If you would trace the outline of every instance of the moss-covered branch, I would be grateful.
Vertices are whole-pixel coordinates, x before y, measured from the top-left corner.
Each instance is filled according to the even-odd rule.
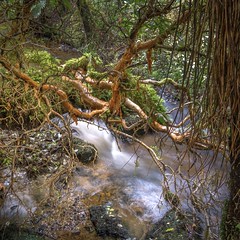
[[[8,71],[12,73],[18,78],[22,80],[38,91],[40,94],[40,92],[44,93],[44,91],[49,91],[49,90],[53,91],[60,97],[62,105],[64,106],[67,111],[71,114],[75,121],[77,117],[81,117],[89,119],[96,115],[97,115],[106,111],[105,105],[101,105],[101,109],[98,109],[88,113],[83,112],[73,106],[70,102],[68,98],[68,96],[64,91],[60,89],[56,86],[48,84],[40,84],[35,81],[30,77],[19,69],[10,64],[10,63],[6,58],[2,57],[0,57],[0,62]],[[83,91],[82,92],[83,95],[87,95],[87,93]],[[38,94],[34,96],[38,97]],[[89,95],[88,97],[84,96],[89,99]],[[90,99],[93,100],[94,102],[94,99]]]

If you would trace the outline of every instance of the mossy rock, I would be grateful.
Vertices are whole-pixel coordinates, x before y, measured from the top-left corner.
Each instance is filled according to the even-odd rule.
[[[22,229],[14,224],[10,224],[9,226],[3,225],[5,226],[0,225],[0,239],[13,240],[17,240],[15,239],[22,240],[45,240],[48,238],[44,238],[25,229]]]
[[[200,226],[199,220],[198,222],[194,222],[191,215],[184,215],[180,214],[173,210],[170,210],[161,220],[154,224],[153,228],[147,233],[145,240],[184,240],[188,239],[197,240],[203,239],[199,236],[201,236],[202,229],[198,226]]]
[[[73,144],[74,150],[76,154],[79,161],[85,164],[88,164],[96,160],[97,158],[97,150],[94,146],[94,145],[87,143],[80,139],[76,138],[73,139]]]
[[[117,211],[112,207],[111,203],[107,203],[107,204],[99,206],[93,206],[89,208],[90,216],[90,218],[93,224],[98,235],[104,238],[104,239],[110,237],[116,239],[132,239],[127,229],[124,225],[120,218],[117,214]]]
[[[135,128],[131,130],[122,130],[125,132],[131,135],[138,136],[142,136],[146,134],[149,130],[149,129],[148,125],[144,124],[141,124]],[[141,120],[139,116],[136,114],[131,113],[133,114],[128,114],[125,118],[126,123],[129,127],[134,124],[140,121]]]

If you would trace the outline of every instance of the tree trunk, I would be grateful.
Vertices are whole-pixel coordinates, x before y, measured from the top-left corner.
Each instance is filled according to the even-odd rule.
[[[229,186],[230,190],[230,196],[226,211],[227,211],[226,216],[224,230],[223,240],[239,240],[240,238],[240,153],[237,157],[235,152],[234,151],[231,155],[231,169]],[[238,141],[240,147],[240,138]]]
[[[89,41],[93,36],[93,21],[91,17],[91,13],[89,7],[86,2],[85,0],[78,0],[77,2],[77,6],[79,10],[82,20],[84,28],[84,29],[86,36],[86,40]]]
[[[219,123],[218,128],[228,128],[231,132],[224,131],[228,134],[229,140],[228,142],[229,148],[231,169],[229,183],[229,188],[230,194],[228,203],[222,224],[223,229],[222,236],[222,240],[240,240],[240,57],[239,53],[240,45],[240,36],[239,32],[240,24],[240,7],[239,0],[223,0],[221,1],[209,1],[211,11],[210,14],[211,26],[214,26],[212,33],[215,38],[214,40],[213,53],[212,78],[216,109],[218,114],[217,118]],[[225,124],[221,124],[221,122],[225,122]],[[226,136],[218,136],[222,138]]]
[[[232,119],[230,127],[230,142],[229,140],[230,158],[231,170],[230,175],[229,186],[230,194],[228,204],[227,204],[225,224],[225,232],[223,240],[240,240],[240,97],[239,95],[240,89],[239,85],[236,84],[234,88],[232,89],[231,104]],[[240,83],[240,77],[234,81]],[[235,69],[239,77],[240,71]]]

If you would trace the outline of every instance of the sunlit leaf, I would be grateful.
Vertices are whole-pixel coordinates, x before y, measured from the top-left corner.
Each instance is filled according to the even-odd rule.
[[[58,0],[50,0],[49,3],[50,7],[54,8],[55,7],[57,6],[58,2]]]
[[[167,228],[165,232],[171,232],[175,230],[174,228],[168,228],[168,230]]]

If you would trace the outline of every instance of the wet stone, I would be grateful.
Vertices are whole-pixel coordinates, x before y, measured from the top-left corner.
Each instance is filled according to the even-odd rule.
[[[184,240],[189,239],[194,240],[198,240],[203,239],[200,237],[202,231],[200,227],[200,223],[194,221],[193,216],[189,215],[190,216],[185,215],[181,215],[175,211],[173,210],[169,210],[161,220],[154,224],[152,229],[146,234],[145,240],[178,240]]]
[[[7,226],[1,226],[0,229],[0,239],[9,240],[44,240],[46,239],[38,235],[33,233],[29,230],[20,228],[14,224],[11,224]]]
[[[74,150],[79,161],[85,164],[91,163],[97,159],[97,150],[94,146],[94,145],[88,143],[87,145],[83,140],[76,138],[73,139],[73,144]]]
[[[146,134],[149,130],[149,129],[147,125],[141,126],[144,124],[139,124],[141,125],[136,125],[136,127],[130,130],[124,130],[125,133],[132,135],[138,136],[142,136]],[[129,127],[137,123],[141,120],[139,116],[135,114],[131,114],[125,118],[126,124]],[[126,139],[126,137],[121,137],[124,139],[121,139],[125,142],[131,141],[130,139]]]
[[[131,239],[131,237],[127,229],[124,225],[120,218],[117,214],[117,211],[112,207],[110,203],[107,203],[107,204],[99,206],[93,206],[89,208],[90,214],[90,218],[93,224],[98,235],[102,237],[112,237],[115,239]]]

